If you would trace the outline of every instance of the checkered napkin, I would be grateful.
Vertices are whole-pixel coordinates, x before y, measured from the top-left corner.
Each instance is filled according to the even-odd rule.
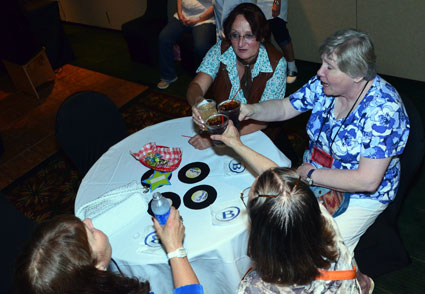
[[[161,171],[172,171],[176,169],[179,165],[182,159],[182,152],[180,148],[175,147],[171,148],[164,146],[157,146],[155,142],[150,142],[143,146],[142,149],[135,153],[131,153],[134,158],[138,160],[143,164],[150,168]],[[157,153],[161,154],[162,158],[173,164],[167,167],[158,167],[152,166],[147,163],[145,159],[149,153]]]

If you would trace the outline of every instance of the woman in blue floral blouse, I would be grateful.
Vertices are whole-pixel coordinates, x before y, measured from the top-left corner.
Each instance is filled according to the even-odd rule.
[[[250,105],[245,103],[241,107],[240,119],[253,119],[263,121],[284,121],[297,116],[304,112],[311,110],[311,115],[306,127],[309,138],[309,147],[304,156],[302,165],[298,167],[297,172],[312,185],[313,191],[329,189],[344,192],[348,195],[349,203],[347,209],[335,219],[345,243],[353,251],[361,236],[395,197],[398,188],[400,176],[400,157],[407,142],[410,126],[408,117],[402,101],[397,91],[391,85],[376,74],[374,48],[368,34],[349,29],[337,32],[324,41],[320,49],[322,64],[316,75],[312,78],[300,89],[288,98]],[[261,165],[261,169],[270,167],[270,162],[258,160],[256,164]],[[221,139],[227,144],[236,144],[227,142],[229,138],[225,136],[211,136],[215,139]]]

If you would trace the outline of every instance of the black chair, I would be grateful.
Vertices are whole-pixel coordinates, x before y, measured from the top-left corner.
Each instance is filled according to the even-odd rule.
[[[128,136],[127,129],[121,113],[112,101],[105,95],[97,92],[89,91],[82,91],[74,94],[67,98],[60,107],[57,114],[56,123],[56,137],[65,153],[72,161],[80,172],[82,178],[99,157],[113,145]]]
[[[405,267],[411,263],[410,258],[403,244],[398,229],[397,220],[404,199],[421,166],[425,151],[424,127],[420,115],[412,102],[408,98],[403,99],[410,121],[410,132],[408,141],[403,154],[400,159],[401,165],[401,175],[399,187],[397,194],[394,200],[378,217],[361,238],[355,249],[355,258],[361,271],[369,276],[374,277]]]
[[[26,243],[30,237],[35,226],[34,222],[26,217],[11,204],[6,198],[4,194],[0,192],[0,221],[2,225],[0,227],[0,234],[2,237],[2,242],[0,242],[0,251],[2,255],[2,262],[0,278],[0,293],[13,293],[12,289],[16,260],[22,248]]]

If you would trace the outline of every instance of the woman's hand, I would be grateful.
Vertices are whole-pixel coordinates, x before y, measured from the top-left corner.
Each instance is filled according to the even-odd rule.
[[[216,140],[222,141],[224,144],[232,148],[233,148],[237,145],[242,143],[240,139],[240,135],[239,132],[231,120],[229,120],[228,125],[225,131],[222,135],[211,135],[211,139]]]
[[[316,169],[314,168],[316,167],[309,163],[303,163],[302,165],[297,168],[296,172],[304,179],[306,178],[308,173],[311,169]]]
[[[186,24],[185,22],[185,26],[193,26],[200,22],[200,18],[198,17],[193,18],[187,19]]]
[[[202,130],[206,130],[205,123],[202,119],[198,110],[196,106],[198,103],[202,101],[203,100],[198,100],[197,103],[192,106],[192,118],[194,123],[199,126]]]
[[[155,227],[157,235],[161,241],[164,246],[167,253],[172,252],[178,249],[183,247],[183,243],[185,228],[180,217],[179,211],[172,207],[171,207],[169,216],[166,224],[162,227],[154,217],[153,219],[154,227]]]
[[[188,142],[197,149],[202,150],[206,149],[212,146],[213,144],[210,138],[202,136],[198,134],[191,138]]]
[[[251,104],[247,104],[241,103],[240,109],[239,120],[240,121],[251,119],[254,114],[254,106]]]

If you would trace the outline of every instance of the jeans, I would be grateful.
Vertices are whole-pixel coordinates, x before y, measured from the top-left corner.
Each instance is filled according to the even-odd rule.
[[[180,38],[183,33],[188,32],[192,32],[195,53],[197,63],[199,63],[210,48],[215,44],[216,38],[216,30],[214,24],[208,23],[192,27],[185,27],[180,21],[173,17],[162,31],[159,36],[160,62],[160,69],[161,79],[168,82],[176,78],[176,75],[174,67],[173,46]]]

